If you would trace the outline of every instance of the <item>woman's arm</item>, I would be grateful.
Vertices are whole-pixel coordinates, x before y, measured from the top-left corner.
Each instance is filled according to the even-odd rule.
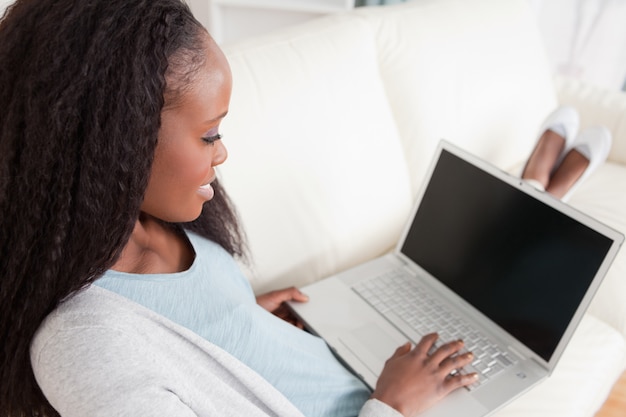
[[[52,333],[44,340],[38,338],[31,348],[31,361],[38,384],[51,405],[64,417],[107,417],[117,415],[192,417],[197,416],[176,394],[169,390],[158,375],[160,370],[158,355],[154,355],[144,343],[138,343],[135,336],[109,328],[95,327],[86,327],[81,329],[72,328],[71,332],[60,331]]]

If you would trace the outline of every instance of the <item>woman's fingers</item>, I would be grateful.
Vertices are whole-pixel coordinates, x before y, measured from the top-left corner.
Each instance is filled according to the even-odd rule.
[[[441,363],[447,358],[457,353],[463,348],[464,344],[460,339],[456,341],[448,342],[443,344],[432,352],[429,356],[437,363]]]
[[[453,391],[456,389],[470,385],[476,382],[479,376],[475,373],[465,374],[459,374],[449,376],[444,382],[445,388],[448,393]]]
[[[432,333],[424,336],[422,338],[416,345],[413,351],[415,355],[427,355],[431,350],[438,339],[438,333]]]
[[[464,367],[472,362],[474,357],[471,352],[466,352],[461,354],[450,356],[440,363],[440,367],[443,373],[448,374],[454,373],[459,369]]]
[[[398,347],[390,358],[390,360],[399,357],[408,353],[411,349],[411,344],[412,343],[408,342]]]
[[[256,297],[257,303],[266,310],[273,312],[281,306],[283,302],[287,301],[308,302],[308,296],[304,294],[298,289],[295,287],[290,287],[284,289],[272,291],[268,293],[260,295]]]
[[[473,353],[469,352],[460,352],[464,347],[464,342],[460,340],[448,342],[438,347],[434,347],[438,337],[437,333],[425,335],[422,339],[416,346],[413,351],[415,355],[420,356],[426,354],[426,361],[431,363],[433,367],[439,370],[443,376],[447,378],[451,374],[457,370],[471,363],[474,358]],[[476,379],[471,375],[467,378],[460,378],[461,374],[458,378],[453,378],[463,385],[466,380]]]
[[[455,372],[469,364],[473,361],[474,357],[473,352],[461,352],[464,346],[463,340],[449,342],[444,344],[432,352],[429,359],[437,366],[441,374],[445,377],[444,386],[448,392],[463,386],[469,385],[475,382],[477,378],[476,373],[465,374]]]

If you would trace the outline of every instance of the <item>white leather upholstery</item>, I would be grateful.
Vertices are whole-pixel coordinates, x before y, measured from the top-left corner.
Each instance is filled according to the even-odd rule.
[[[579,187],[569,203],[623,232],[626,228],[626,94],[605,91],[571,80],[553,79],[528,0],[415,0],[396,6],[364,8],[282,29],[268,35],[224,47],[233,72],[234,86],[230,112],[221,129],[230,157],[219,173],[239,210],[248,236],[253,262],[249,267],[249,278],[257,291],[308,283],[390,250],[400,233],[438,140],[445,138],[514,173],[533,149],[541,122],[559,103],[575,105],[581,113],[581,125],[604,124],[612,131],[615,140],[608,162]],[[597,294],[590,309],[552,377],[499,412],[497,416],[593,416],[626,365],[626,250],[622,250]]]

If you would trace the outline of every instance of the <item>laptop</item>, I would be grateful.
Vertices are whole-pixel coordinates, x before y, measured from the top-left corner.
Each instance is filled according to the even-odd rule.
[[[489,415],[551,374],[624,239],[623,235],[517,178],[508,174],[442,139],[439,144],[409,221],[393,252],[302,288],[309,297],[308,303],[290,303],[290,307],[311,332],[323,338],[340,360],[373,389],[385,362],[399,346],[407,341],[416,343],[427,333],[438,332],[441,343],[463,338],[467,350],[474,352],[474,363],[457,372],[478,372],[480,378],[473,386],[456,390],[423,414],[428,417],[461,415],[468,417]]]

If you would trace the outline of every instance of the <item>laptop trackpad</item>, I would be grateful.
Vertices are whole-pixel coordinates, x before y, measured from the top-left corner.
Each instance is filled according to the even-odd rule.
[[[386,360],[391,357],[395,350],[405,341],[396,341],[390,334],[374,323],[368,323],[368,324],[358,328],[339,338],[342,343],[374,374],[378,376],[382,370]]]

